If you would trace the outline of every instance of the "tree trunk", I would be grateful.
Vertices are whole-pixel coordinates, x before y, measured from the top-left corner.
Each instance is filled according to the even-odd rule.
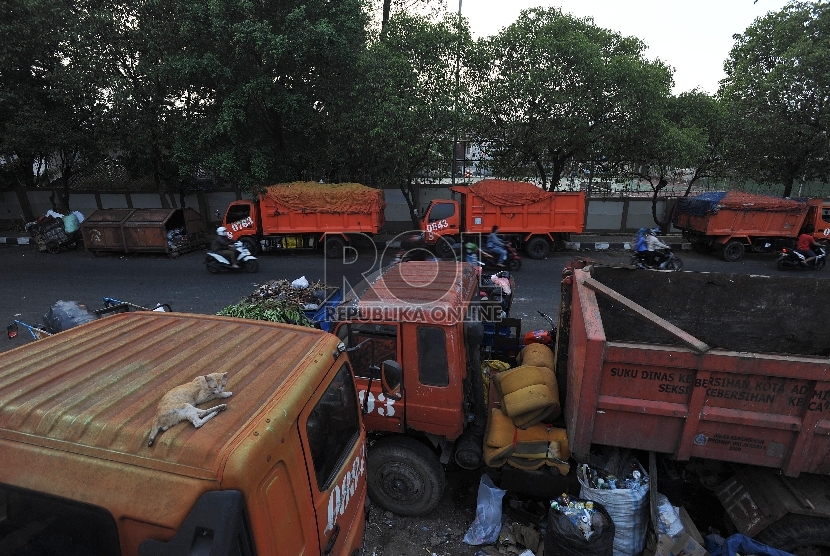
[[[383,0],[382,17],[381,34],[384,31],[387,25],[390,18],[391,8],[391,0]]]
[[[547,182],[547,178],[545,170],[541,160],[539,156],[534,156],[534,161],[538,171],[542,184],[542,189],[546,191],[549,190]]]

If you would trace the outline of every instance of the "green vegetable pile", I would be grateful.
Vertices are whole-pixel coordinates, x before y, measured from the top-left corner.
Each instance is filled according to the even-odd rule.
[[[321,301],[313,295],[321,290],[328,290],[323,282],[310,282],[308,287],[300,289],[292,287],[290,281],[285,279],[270,281],[263,285],[259,285],[255,291],[238,302],[219,311],[216,315],[299,325],[309,327],[315,327],[314,323],[304,314],[303,309],[307,306],[316,305]]]

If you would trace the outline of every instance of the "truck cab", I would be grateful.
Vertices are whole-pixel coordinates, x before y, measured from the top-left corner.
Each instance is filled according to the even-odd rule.
[[[223,218],[222,223],[234,241],[242,241],[252,254],[257,254],[259,245],[258,236],[260,233],[260,222],[259,207],[257,203],[249,200],[241,200],[230,203]]]
[[[475,469],[480,463],[480,441],[478,455],[460,449],[458,444],[469,424],[469,416],[477,411],[476,399],[483,393],[479,371],[478,354],[482,334],[476,334],[470,316],[476,314],[473,296],[477,291],[478,275],[472,265],[449,262],[405,262],[382,270],[365,281],[363,290],[346,295],[340,306],[334,331],[344,344],[354,370],[359,400],[367,430],[379,439],[370,449],[368,478],[370,497],[384,508],[403,515],[425,515],[436,507],[444,490],[444,465],[454,456],[459,465]],[[479,418],[486,420],[486,411]]]
[[[426,243],[433,246],[441,237],[450,236],[458,237],[461,232],[461,222],[459,202],[454,200],[433,200],[427,208],[422,219],[421,228],[425,233]]]
[[[323,554],[352,555],[360,550],[365,523],[365,438],[350,363],[337,338],[322,331],[279,324],[204,315],[140,312],[99,319],[0,355],[0,367],[8,371],[0,375],[0,442],[3,446],[3,464],[0,468],[0,554],[173,555],[177,554],[280,555]],[[162,394],[205,373],[228,372],[226,409],[198,429],[185,420],[162,433],[150,448],[147,436]]]

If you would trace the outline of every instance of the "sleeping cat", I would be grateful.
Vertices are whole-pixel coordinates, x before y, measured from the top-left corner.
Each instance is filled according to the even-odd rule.
[[[152,446],[158,434],[183,421],[188,420],[198,429],[221,411],[226,409],[226,404],[217,405],[208,409],[200,409],[194,406],[219,398],[229,398],[233,393],[223,391],[228,379],[227,373],[214,373],[197,377],[190,382],[173,388],[162,397],[158,405],[157,412],[150,431],[148,446]]]

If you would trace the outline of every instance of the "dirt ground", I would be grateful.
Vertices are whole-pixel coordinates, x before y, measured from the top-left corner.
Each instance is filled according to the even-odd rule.
[[[365,535],[364,556],[475,556],[483,547],[471,546],[462,541],[475,517],[478,491],[482,470],[468,471],[456,469],[448,470],[446,488],[439,506],[431,515],[420,517],[410,517],[400,516],[384,510],[376,505],[370,505]],[[520,523],[537,527],[546,514],[547,508],[541,501],[508,493],[503,500],[504,514],[504,524]]]

